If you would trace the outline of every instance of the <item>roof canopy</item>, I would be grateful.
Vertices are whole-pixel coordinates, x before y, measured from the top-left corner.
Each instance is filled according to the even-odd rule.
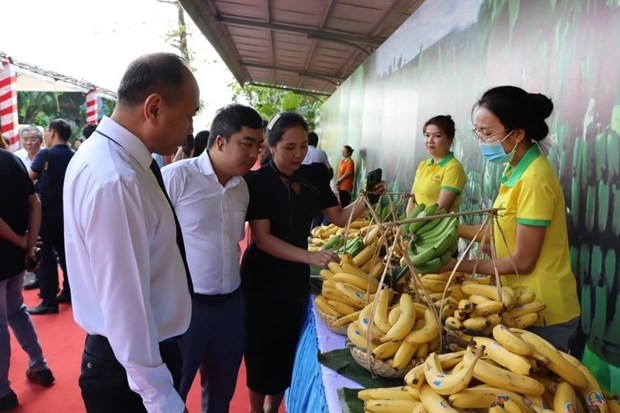
[[[277,86],[329,95],[335,91],[340,82],[344,80],[422,4],[423,0],[186,0],[179,1],[206,37],[218,52],[239,83],[249,83]]]

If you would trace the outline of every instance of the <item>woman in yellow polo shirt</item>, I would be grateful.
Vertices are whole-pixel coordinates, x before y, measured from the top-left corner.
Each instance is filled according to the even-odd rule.
[[[503,283],[516,289],[521,287],[524,292],[534,292],[538,300],[546,303],[546,309],[536,325],[528,328],[566,352],[578,326],[580,311],[575,277],[571,271],[565,209],[564,196],[558,177],[537,144],[548,136],[548,127],[545,120],[553,111],[553,102],[542,94],[531,94],[517,87],[502,86],[488,90],[474,106],[472,116],[475,127],[473,131],[483,155],[489,162],[506,164],[494,208],[501,208],[494,230],[496,248],[498,259],[496,264]],[[476,271],[481,274],[494,274],[493,260],[481,260]],[[472,240],[478,228],[474,226],[460,226],[459,236]],[[474,261],[463,261],[460,271],[473,271]],[[505,244],[497,227],[499,223],[506,238]],[[511,258],[515,263],[519,278],[515,274]]]
[[[460,162],[456,159],[450,149],[454,141],[455,131],[455,124],[450,115],[439,115],[428,120],[423,127],[424,140],[427,151],[431,157],[421,162],[417,168],[412,189],[412,195],[408,202],[406,210],[408,214],[415,204],[422,203],[428,205],[436,203],[447,211],[457,211],[461,202],[461,194],[466,182],[466,175]]]

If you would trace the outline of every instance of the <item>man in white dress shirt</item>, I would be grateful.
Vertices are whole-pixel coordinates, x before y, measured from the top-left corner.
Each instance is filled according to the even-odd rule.
[[[163,168],[162,172],[166,187],[182,228],[187,250],[187,258],[195,290],[193,301],[192,318],[189,329],[182,339],[183,370],[180,389],[181,397],[185,399],[199,369],[201,377],[203,413],[227,413],[235,388],[239,368],[244,350],[244,300],[240,285],[239,265],[240,261],[240,242],[244,237],[245,216],[249,201],[249,194],[246,181],[242,178],[255,164],[263,145],[263,123],[259,114],[250,107],[234,104],[220,109],[213,120],[206,150],[197,157],[176,162]]]
[[[104,117],[93,135],[81,146],[67,169],[64,188],[64,211],[67,264],[70,271],[74,319],[87,333],[79,382],[87,412],[184,412],[185,406],[177,390],[182,366],[179,338],[188,328],[191,316],[191,282],[186,268],[183,243],[173,210],[164,191],[159,170],[150,153],[172,154],[193,129],[193,118],[199,107],[199,90],[194,76],[180,57],[165,52],[141,56],[129,65],[120,83],[117,104],[110,118]]]
[[[22,146],[23,147],[14,153],[22,162],[28,171],[37,154],[41,150],[41,146],[43,141],[43,134],[40,128],[33,125],[22,127],[18,132]],[[27,290],[38,288],[39,284],[35,273],[26,271],[24,278],[24,288]]]

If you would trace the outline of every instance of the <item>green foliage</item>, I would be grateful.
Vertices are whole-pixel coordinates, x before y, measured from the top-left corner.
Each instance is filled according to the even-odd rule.
[[[230,86],[233,91],[233,99],[235,102],[244,101],[259,112],[262,117],[267,120],[279,111],[295,111],[302,115],[308,123],[311,131],[315,128],[315,124],[319,109],[323,103],[325,98],[313,95],[304,95],[290,91],[248,84],[241,86],[235,83]]]

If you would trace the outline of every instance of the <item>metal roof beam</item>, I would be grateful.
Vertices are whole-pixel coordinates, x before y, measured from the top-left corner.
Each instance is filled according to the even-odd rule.
[[[304,89],[288,87],[286,86],[271,85],[262,83],[254,82],[249,82],[250,85],[268,88],[286,91],[291,91],[298,94],[307,95],[316,99],[321,100],[317,96],[329,97],[332,94],[323,92]]]
[[[261,28],[279,31],[304,34],[327,40],[358,42],[370,44],[377,46],[381,45],[385,39],[362,36],[350,33],[319,30],[297,26],[249,19],[230,16],[217,15],[216,20],[222,23],[227,24],[248,27]]]
[[[274,70],[290,72],[298,74],[300,76],[318,78],[329,82],[335,85],[339,85],[341,81],[345,80],[344,78],[330,74],[299,70],[295,68],[290,68],[278,66],[272,66],[256,63],[242,62],[241,64],[249,68],[251,67],[270,70]],[[338,81],[333,81],[332,79],[336,79]]]

